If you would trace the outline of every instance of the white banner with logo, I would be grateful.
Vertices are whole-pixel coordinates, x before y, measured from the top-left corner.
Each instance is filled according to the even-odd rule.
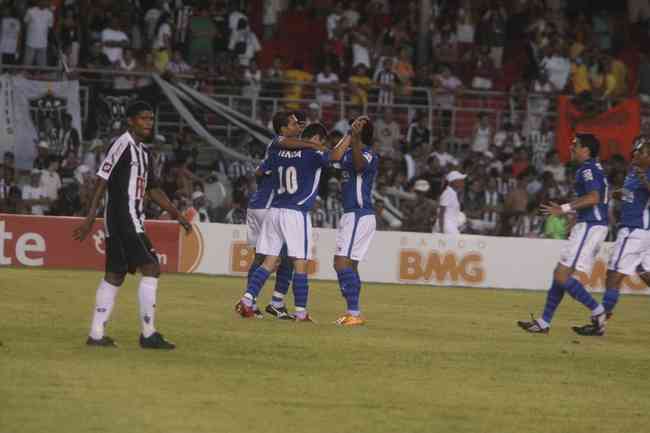
[[[547,290],[564,241],[533,239],[474,236],[449,236],[438,234],[391,232],[377,232],[366,259],[360,266],[362,281],[398,284],[417,284],[437,286],[453,286],[537,290]],[[253,258],[253,250],[246,245],[246,226],[217,224],[198,224],[201,242],[193,242],[183,246],[183,260],[188,264],[184,271],[223,275],[246,275],[248,267]],[[332,266],[336,232],[329,229],[314,229],[313,260],[310,269],[310,277],[323,280],[336,280],[336,275]],[[585,284],[593,290],[600,291],[604,289],[607,260],[614,246],[607,243],[601,250],[591,274],[582,276]],[[625,291],[650,294],[638,277],[625,279]]]
[[[15,145],[16,167],[23,169],[30,169],[37,152],[35,147],[39,141],[43,140],[47,142],[51,153],[57,154],[63,148],[65,139],[73,129],[81,138],[81,123],[78,81],[61,81],[55,82],[30,80],[17,76],[9,79],[13,92],[13,111],[15,124],[21,126],[15,129]]]

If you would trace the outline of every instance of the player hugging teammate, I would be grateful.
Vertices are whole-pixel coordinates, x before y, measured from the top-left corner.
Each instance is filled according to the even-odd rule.
[[[372,207],[371,192],[377,167],[377,155],[371,150],[373,130],[367,117],[360,117],[353,122],[351,131],[331,151],[324,147],[328,131],[319,123],[308,125],[302,132],[299,140],[294,138],[299,128],[297,120],[291,113],[279,112],[274,117],[274,129],[278,136],[269,145],[265,159],[257,170],[258,184],[265,187],[264,199],[253,196],[255,206],[264,208],[263,212],[254,211],[248,221],[249,243],[255,243],[256,259],[249,273],[246,291],[236,306],[236,311],[244,318],[262,315],[256,307],[256,300],[266,280],[280,265],[271,304],[265,310],[277,318],[308,322],[312,321],[307,309],[309,291],[307,269],[312,249],[312,229],[309,214],[316,200],[322,170],[334,163],[343,170],[345,211],[337,238],[337,250],[335,264],[342,292],[348,304],[348,313],[336,322],[342,325],[363,325],[358,305],[361,284],[356,266],[366,253],[375,229],[374,211]],[[289,314],[283,302],[291,278],[294,293],[295,315]],[[286,250],[286,259],[280,259]],[[294,274],[290,278],[291,267]]]

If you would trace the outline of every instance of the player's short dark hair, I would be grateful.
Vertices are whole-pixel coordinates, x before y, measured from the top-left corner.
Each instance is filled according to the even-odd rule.
[[[135,101],[128,106],[126,110],[126,117],[129,118],[135,117],[146,111],[153,112],[152,106],[148,103],[144,101]]]
[[[315,136],[319,136],[323,139],[327,138],[328,134],[326,128],[320,123],[312,123],[305,128],[301,135],[301,139],[308,140]]]
[[[580,134],[576,134],[576,140],[579,140],[580,146],[588,148],[590,152],[590,156],[593,158],[598,157],[599,154],[600,144],[597,138],[592,134],[578,133]]]
[[[281,135],[281,128],[287,127],[289,123],[289,119],[294,113],[286,111],[279,111],[274,114],[272,122],[273,124],[273,128],[276,134]]]

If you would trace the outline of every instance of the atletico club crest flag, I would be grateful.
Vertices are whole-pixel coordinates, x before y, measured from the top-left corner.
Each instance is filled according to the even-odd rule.
[[[583,113],[576,107],[568,96],[560,96],[558,98],[557,147],[560,158],[564,163],[570,160],[570,144],[576,133],[589,133],[595,135],[601,143],[600,158],[606,160],[615,154],[619,154],[629,160],[633,139],[639,134],[641,122],[640,115],[640,101],[635,98],[626,99],[605,112],[594,115],[588,115]]]

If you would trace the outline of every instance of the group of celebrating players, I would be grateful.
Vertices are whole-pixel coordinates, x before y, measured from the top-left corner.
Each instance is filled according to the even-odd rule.
[[[529,333],[548,333],[555,312],[566,293],[589,309],[591,313],[590,324],[571,327],[578,335],[593,336],[604,336],[607,321],[611,318],[618,301],[624,277],[638,273],[645,283],[650,285],[650,151],[650,137],[640,136],[635,139],[632,148],[632,160],[622,189],[612,192],[612,197],[621,201],[621,213],[615,245],[609,260],[605,291],[601,303],[597,302],[578,279],[574,272],[590,273],[599,251],[608,233],[609,183],[598,159],[600,144],[596,137],[590,134],[577,134],[571,148],[573,160],[579,164],[574,185],[576,199],[566,204],[551,203],[542,207],[542,213],[555,215],[576,212],[576,222],[555,269],[542,316],[530,321],[517,321],[519,326]]]
[[[309,213],[315,203],[323,169],[332,166],[341,170],[344,213],[338,226],[334,264],[341,292],[348,310],[334,322],[343,327],[364,325],[359,304],[361,287],[358,266],[367,252],[376,228],[372,191],[378,167],[378,156],[373,150],[373,126],[368,117],[362,116],[352,122],[350,131],[330,150],[326,145],[328,132],[320,122],[304,126],[292,112],[275,113],[273,124],[276,135],[267,148],[265,157],[256,172],[257,189],[250,198],[247,216],[248,242],[256,251],[255,259],[249,270],[245,292],[234,308],[243,318],[264,317],[256,302],[259,294],[270,274],[276,273],[275,289],[265,311],[278,319],[312,323],[307,307],[309,297],[308,264],[312,254],[312,228]],[[640,136],[633,142],[632,161],[622,189],[611,193],[621,204],[621,218],[614,250],[609,262],[605,292],[601,303],[596,301],[576,276],[576,272],[589,273],[608,231],[609,184],[598,159],[600,144],[594,135],[577,133],[571,149],[573,158],[579,165],[575,183],[576,199],[566,204],[549,203],[540,209],[545,215],[576,213],[576,222],[555,269],[542,317],[516,323],[529,333],[548,333],[555,312],[566,292],[591,311],[590,323],[572,328],[579,335],[602,336],[616,306],[624,277],[638,273],[650,286],[650,137]],[[153,110],[147,103],[137,102],[127,108],[128,130],[113,142],[98,172],[96,191],[85,221],[72,234],[77,240],[84,240],[91,232],[100,203],[104,199],[104,222],[106,238],[106,272],[97,289],[95,308],[87,344],[91,346],[114,347],[116,341],[104,334],[118,291],[128,272],[139,270],[143,274],[138,290],[141,324],[140,347],[154,349],[174,349],[175,345],[164,338],[154,327],[157,288],[160,271],[157,255],[145,233],[143,205],[146,197],[156,202],[190,233],[192,227],[159,187],[146,144],[153,127]],[[295,311],[290,314],[284,302],[290,284],[293,288]]]

